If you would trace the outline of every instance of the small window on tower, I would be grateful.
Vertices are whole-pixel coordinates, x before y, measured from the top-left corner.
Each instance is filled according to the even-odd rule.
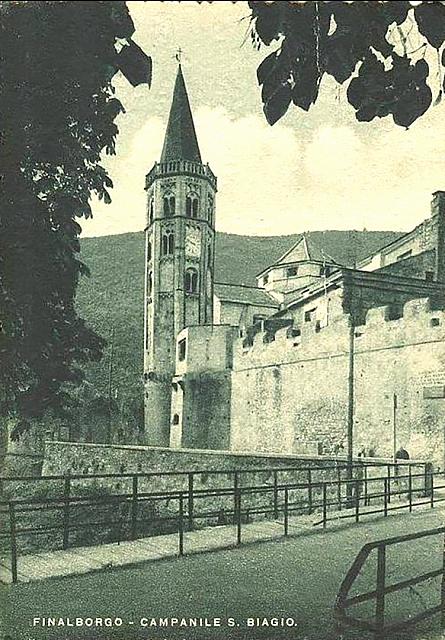
[[[298,266],[295,266],[287,268],[286,273],[287,277],[292,277],[297,276],[298,272]]]
[[[432,271],[426,271],[425,274],[425,280],[429,282],[432,282],[434,279],[434,272]]]
[[[263,285],[266,285],[269,281],[269,275],[265,275],[263,278]]]
[[[180,361],[184,361],[186,356],[186,339],[184,338],[178,342],[178,360]]]
[[[172,255],[174,251],[174,236],[173,232],[168,232],[163,235],[162,240],[162,255]]]
[[[192,268],[188,268],[185,274],[185,289],[186,293],[196,293],[198,290],[198,272]]]
[[[198,217],[198,203],[199,205],[198,197],[194,194],[189,194],[186,198],[186,215],[187,217],[196,218]]]
[[[175,413],[173,416],[172,423],[174,425],[178,425],[179,423],[179,414]]]
[[[169,194],[164,196],[163,201],[163,212],[165,217],[170,217],[174,215],[175,215],[175,196],[171,194]]]
[[[212,254],[211,245],[208,245],[207,256],[208,265],[210,268],[212,259]]]
[[[153,221],[154,217],[154,199],[153,195],[150,199],[149,206],[149,223],[150,225]]]
[[[147,244],[147,261],[151,261],[152,255],[152,246],[150,241],[148,241]]]

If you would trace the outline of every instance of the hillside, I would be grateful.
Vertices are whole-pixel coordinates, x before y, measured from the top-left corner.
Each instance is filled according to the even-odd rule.
[[[82,257],[91,269],[91,277],[82,280],[77,297],[77,305],[80,313],[94,329],[110,342],[114,331],[112,367],[112,387],[121,402],[130,397],[137,398],[141,392],[140,382],[142,374],[144,241],[142,232],[82,239]],[[215,281],[248,284],[256,284],[255,275],[276,260],[295,243],[299,235],[264,237],[217,233],[216,245]],[[395,232],[345,231],[310,232],[311,238],[338,262],[352,266],[356,262],[402,234]],[[107,394],[111,359],[110,343],[102,362],[88,367],[87,377],[102,393]]]

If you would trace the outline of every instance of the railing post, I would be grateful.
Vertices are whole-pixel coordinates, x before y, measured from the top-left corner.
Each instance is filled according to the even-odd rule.
[[[408,486],[409,502],[409,512],[412,512],[412,473],[411,466],[409,466]]]
[[[238,498],[239,482],[239,473],[236,471],[234,474],[234,515],[233,520],[235,524],[237,521]]]
[[[288,534],[288,489],[289,488],[285,487],[284,492],[284,534],[287,538]]]
[[[391,467],[389,464],[387,467],[387,499],[388,505],[391,501]]]
[[[194,475],[191,471],[188,475],[188,529],[191,531],[193,528],[194,503]]]
[[[237,507],[236,512],[237,518],[236,522],[237,526],[237,546],[241,545],[241,489],[242,488],[238,487],[237,494]]]
[[[424,466],[424,496],[426,497],[428,494],[429,481],[428,476],[428,463],[425,463]]]
[[[434,475],[435,474],[431,473],[430,478],[430,505],[432,509],[434,506]]]
[[[337,494],[338,506],[338,510],[341,511],[342,507],[342,494],[341,490],[342,486],[341,471],[341,467],[337,467]]]
[[[386,517],[388,514],[388,478],[384,478],[384,516]]]
[[[69,537],[70,515],[70,504],[71,482],[70,472],[68,471],[65,475],[64,481],[63,514],[63,549],[67,549],[69,545]]]
[[[323,528],[326,528],[327,520],[327,487],[326,482],[323,482],[322,488],[322,492],[323,512]]]
[[[443,552],[442,566],[441,589],[441,627],[445,629],[445,534],[444,532],[443,541],[443,549],[442,554]]]
[[[312,471],[309,467],[308,471],[308,475],[307,479],[308,483],[308,514],[311,514],[313,509],[313,502],[312,481]]]
[[[16,523],[16,519],[15,506],[13,502],[9,502],[9,507],[10,529],[11,551],[11,564],[12,582],[17,584],[17,546]]]
[[[273,474],[273,481],[274,485],[273,498],[274,519],[277,520],[279,516],[278,499],[278,471],[274,469]]]
[[[132,493],[131,516],[131,539],[134,540],[137,538],[137,526],[138,504],[138,476],[133,474],[132,483]]]
[[[179,495],[179,524],[178,528],[179,540],[179,556],[184,556],[184,502],[183,495],[181,492]]]
[[[360,482],[356,477],[355,484],[355,520],[357,524],[359,522],[360,506]]]
[[[386,549],[385,545],[380,545],[378,548],[377,569],[376,608],[375,616],[376,620],[376,626],[375,637],[380,640],[384,638],[385,610],[385,583],[386,561]]]
[[[367,465],[365,465],[364,468],[364,503],[365,507],[368,506],[368,476]]]
[[[430,495],[431,487],[433,483],[431,481],[431,477],[433,473],[433,467],[431,463],[425,463],[424,472],[424,496],[426,497]]]

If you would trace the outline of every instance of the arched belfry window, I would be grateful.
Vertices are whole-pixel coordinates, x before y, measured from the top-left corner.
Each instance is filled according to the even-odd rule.
[[[211,246],[209,243],[207,250],[207,259],[208,265],[210,268],[212,261],[212,251]]]
[[[210,223],[211,224],[212,224],[213,214],[213,198],[209,193],[207,200],[207,218]]]
[[[150,240],[148,240],[147,243],[147,261],[150,262],[152,258],[152,245]]]
[[[163,234],[162,239],[162,255],[172,255],[174,251],[174,233],[171,231]]]
[[[154,198],[152,195],[149,202],[149,223],[150,225],[153,221],[154,217]]]
[[[166,194],[163,198],[163,212],[165,217],[171,217],[171,216],[175,215],[175,196],[172,194]]]
[[[196,269],[192,268],[188,268],[185,273],[185,293],[198,293],[198,273]]]
[[[186,196],[186,217],[196,218],[198,217],[199,201],[198,196],[192,193]]]

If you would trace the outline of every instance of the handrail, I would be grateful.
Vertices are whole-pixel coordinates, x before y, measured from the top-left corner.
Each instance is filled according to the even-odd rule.
[[[357,478],[347,478],[340,480],[314,481],[309,483],[293,482],[270,484],[242,485],[243,492],[260,492],[262,491],[271,492],[275,490],[282,490],[287,487],[289,490],[296,489],[322,488],[323,484],[330,485],[338,485],[353,486],[357,484]],[[57,496],[6,499],[0,499],[0,505],[9,504],[12,500],[16,505],[23,504],[46,504],[50,502],[59,502],[63,499],[63,495]],[[203,489],[193,489],[193,494],[197,496],[201,495],[208,496],[229,494],[233,492],[233,486],[226,487],[215,487]],[[149,496],[170,498],[174,498],[185,491],[178,489],[169,491],[138,493],[139,496]],[[396,481],[420,478],[424,479],[424,473],[404,475],[397,476]],[[133,493],[119,493],[100,496],[100,499],[106,499],[110,497],[121,497],[126,496],[131,497]],[[82,496],[70,496],[71,502],[91,500],[91,496],[86,495]],[[382,481],[387,479],[387,476],[376,476],[367,479],[367,483]],[[70,475],[57,477],[57,479],[65,479],[68,477],[72,480],[85,478],[82,476],[78,477]],[[132,478],[141,476],[138,474],[128,474],[124,477]],[[377,494],[369,494],[369,497],[376,497],[384,494],[379,493]],[[391,493],[395,495],[406,492],[405,491]],[[364,479],[359,479],[358,482],[364,482]],[[441,473],[432,475],[443,475],[442,471]],[[413,489],[413,491],[419,491],[420,489]],[[194,474],[197,472],[186,472]]]
[[[261,515],[278,521],[281,513],[284,518],[284,536],[288,535],[290,514],[322,512],[322,520],[311,525],[322,524],[324,529],[331,519],[353,518],[359,523],[360,516],[381,513],[385,516],[392,510],[417,506],[428,504],[433,507],[435,503],[445,500],[434,492],[443,486],[434,485],[434,476],[445,477],[445,473],[413,474],[409,468],[409,475],[397,475],[397,481],[404,483],[402,487],[389,483],[388,476],[368,477],[366,473],[361,478],[314,481],[312,473],[308,474],[309,483],[279,481],[278,472],[273,473],[273,482],[266,484],[251,484],[243,486],[240,482],[240,472],[224,473],[233,476],[233,486],[226,487],[197,488],[193,482],[193,472],[188,472],[188,488],[163,491],[143,491],[138,482],[139,475],[133,473],[131,491],[94,496],[82,495],[73,495],[70,475],[64,476],[63,493],[57,496],[12,499],[0,502],[0,516],[9,513],[10,527],[0,533],[0,539],[9,538],[11,545],[12,576],[17,578],[18,536],[30,533],[40,534],[59,530],[63,535],[63,550],[74,543],[70,537],[70,531],[96,527],[111,527],[111,534],[122,540],[124,522],[130,539],[162,532],[163,523],[169,523],[168,533],[172,527],[179,532],[182,554],[184,549],[184,518],[187,524],[188,531],[193,529],[195,521],[220,520],[221,512],[224,524],[228,519],[236,525],[236,544],[242,544],[242,516],[248,521],[251,515]],[[119,508],[112,512],[118,518],[109,519],[110,513],[105,512],[105,520],[98,522],[77,522],[72,509],[92,506],[114,504]],[[17,522],[20,515],[36,511],[43,512],[44,508],[48,511],[60,510],[62,523],[56,524],[45,521],[36,526],[34,520]],[[408,492],[410,502],[388,507],[391,498]],[[371,499],[380,501],[377,509],[362,511],[359,506],[368,507]],[[384,488],[370,493],[367,484],[383,482]],[[203,510],[197,511],[196,504],[206,497],[210,499],[210,506],[204,505]],[[264,495],[269,496],[265,504],[253,496]],[[214,502],[219,496],[229,500],[218,504]],[[160,514],[157,505],[160,501],[166,501]],[[149,528],[142,531],[139,526],[143,523],[149,523]],[[342,512],[328,517],[330,509]],[[149,513],[139,511],[145,503]],[[413,480],[421,478],[421,482],[413,486]],[[291,496],[294,502],[288,501]]]
[[[441,620],[442,629],[445,627],[445,591],[442,585],[440,596],[440,604],[429,608],[407,619],[385,624],[385,595],[390,594],[442,575],[442,583],[445,581],[445,566],[442,559],[441,567],[389,585],[385,585],[386,571],[386,549],[390,546],[437,535],[445,534],[445,525],[423,531],[397,536],[390,537],[367,543],[359,551],[341,584],[336,599],[334,610],[334,614],[338,622],[342,625],[359,628],[374,633],[375,638],[383,638],[389,632],[396,631],[406,628],[438,613],[442,613]],[[376,588],[370,591],[349,597],[351,588],[374,549],[378,550]],[[370,600],[375,600],[376,606],[374,617],[372,621],[355,617],[347,613],[347,608]]]

